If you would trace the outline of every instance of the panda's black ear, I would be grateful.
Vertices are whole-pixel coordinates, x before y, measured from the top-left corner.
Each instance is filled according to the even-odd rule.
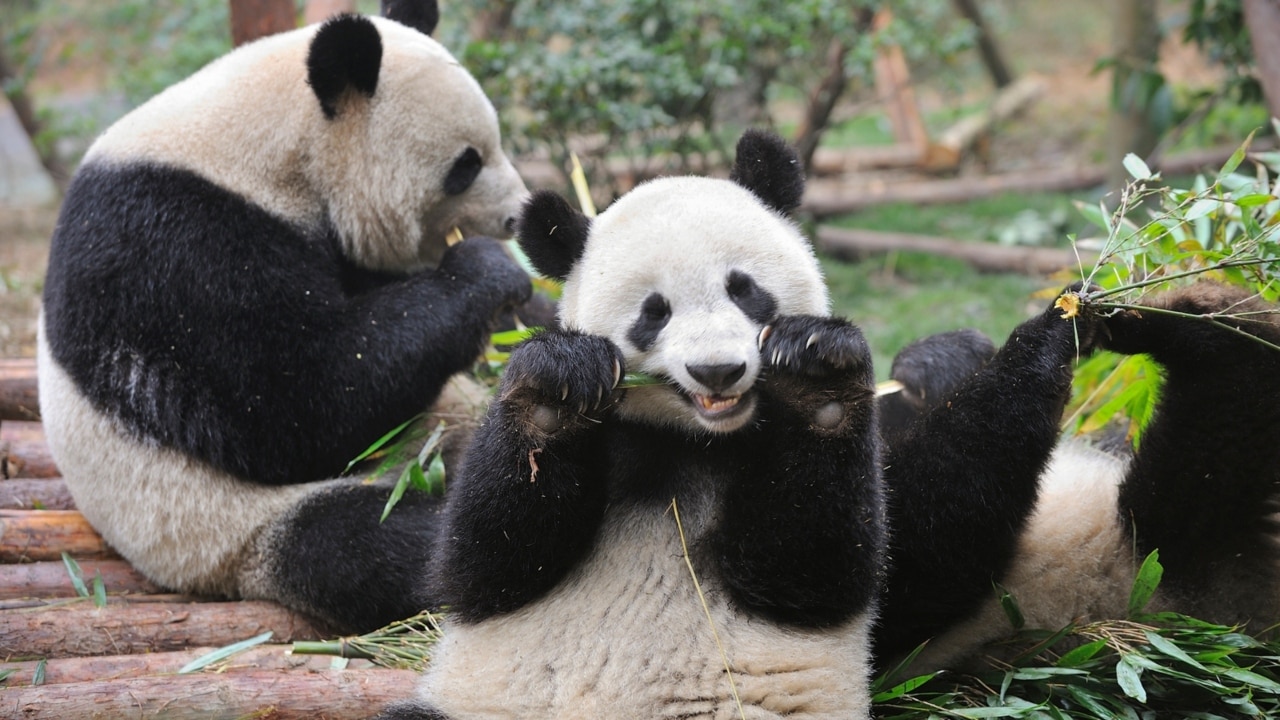
[[[439,18],[439,10],[437,0],[381,0],[381,12],[382,16],[400,23],[416,30],[426,35],[430,36],[438,24]]]
[[[768,206],[786,215],[799,206],[804,192],[805,180],[802,166],[794,149],[775,133],[757,129],[748,129],[737,142],[735,161],[730,173],[730,179],[755,194]]]
[[[552,191],[539,189],[524,204],[516,225],[516,232],[520,246],[536,269],[545,276],[559,280],[564,280],[584,251],[590,229],[591,219],[573,208],[563,197]]]
[[[315,93],[326,117],[332,120],[337,116],[339,103],[345,93],[353,91],[370,98],[376,91],[383,49],[380,34],[371,21],[361,16],[345,14],[333,17],[319,28],[311,44],[307,59],[308,82]]]

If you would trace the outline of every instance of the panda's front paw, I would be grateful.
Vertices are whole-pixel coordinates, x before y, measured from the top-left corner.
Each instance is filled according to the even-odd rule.
[[[528,301],[532,293],[532,283],[527,273],[498,241],[485,237],[472,237],[450,247],[441,260],[440,271],[451,277],[456,277],[469,283],[481,292],[476,294],[492,306],[488,309],[490,315],[518,306]]]
[[[868,400],[874,397],[874,378],[869,348],[860,330],[846,320],[828,317],[806,316],[784,316],[762,330],[758,340],[767,381],[763,386],[777,402],[796,411],[817,430],[833,431],[847,425],[851,416],[862,415]]]
[[[536,334],[514,350],[504,374],[498,399],[516,412],[534,429],[542,433],[554,433],[566,427],[596,420],[611,408],[615,400],[615,392],[625,370],[622,351],[608,338],[567,330],[552,330]]]

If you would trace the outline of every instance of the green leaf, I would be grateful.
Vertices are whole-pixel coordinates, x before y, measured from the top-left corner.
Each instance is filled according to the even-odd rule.
[[[100,571],[96,571],[93,583],[92,593],[94,604],[99,609],[107,607],[107,599],[104,581]]]
[[[1244,208],[1263,206],[1276,199],[1276,197],[1269,194],[1253,193],[1236,198],[1232,198],[1232,202],[1239,207]]]
[[[34,686],[39,686],[44,684],[46,679],[47,659],[42,658],[37,664],[34,670],[31,685]]]
[[[1101,651],[1107,647],[1107,641],[1104,639],[1100,639],[1077,647],[1061,656],[1057,663],[1057,667],[1070,668],[1076,667],[1085,663],[1092,659]]]
[[[1025,714],[1025,709],[1021,708],[1005,707],[986,707],[982,708],[971,708],[951,709],[946,712],[957,717],[966,718],[988,718],[1017,717]]]
[[[1208,216],[1220,209],[1223,203],[1222,201],[1216,198],[1203,198],[1196,201],[1187,211],[1183,217],[1185,221],[1189,222],[1203,218]]]
[[[1234,680],[1248,684],[1254,690],[1262,690],[1269,693],[1280,694],[1280,683],[1255,672],[1241,668],[1228,668],[1221,673]]]
[[[1180,661],[1202,671],[1207,672],[1204,666],[1193,658],[1185,651],[1170,640],[1154,632],[1148,630],[1143,632],[1150,644],[1162,653],[1172,658]]]
[[[539,326],[530,328],[518,329],[494,333],[490,335],[489,343],[494,346],[514,346],[519,344],[538,332],[542,330]]]
[[[415,462],[408,463],[398,479],[384,507],[383,513],[380,518],[380,524],[385,521],[396,504],[400,501],[409,485],[412,480],[412,469],[415,468],[421,473],[421,467]]]
[[[1121,689],[1127,696],[1144,703],[1147,699],[1147,694],[1141,680],[1142,668],[1130,661],[1130,655],[1125,654],[1115,666],[1116,678]]]
[[[14,669],[10,668],[6,669],[0,670],[0,683],[4,682],[12,675],[17,671]]]
[[[1144,560],[1136,576],[1132,587],[1128,605],[1128,614],[1131,619],[1140,614],[1150,601],[1159,585],[1164,571],[1158,559],[1158,550],[1153,550]]]
[[[935,675],[935,673],[927,674],[911,678],[885,691],[875,694],[872,699],[872,703],[881,703],[902,697],[911,692],[928,683]]]
[[[437,453],[432,459],[426,473],[426,491],[430,494],[436,496],[442,496],[445,491],[445,468],[442,455]]]
[[[424,492],[430,489],[427,479],[420,464],[416,460],[409,463],[406,469],[409,476],[409,485],[415,489]]]
[[[201,669],[232,656],[247,649],[264,643],[272,637],[273,631],[268,631],[252,638],[229,645],[196,658],[178,670],[178,674],[187,674]]]
[[[81,568],[76,560],[71,557],[68,553],[62,551],[61,556],[69,576],[74,589],[78,597],[89,597],[90,593],[84,582]]]
[[[1244,142],[1237,148],[1218,172],[1218,177],[1221,178],[1232,173],[1238,168],[1245,158],[1247,150],[1253,139],[1258,129],[1255,128],[1248,136]]]
[[[1148,180],[1152,178],[1152,173],[1145,161],[1134,153],[1127,153],[1123,159],[1123,165],[1130,175],[1137,180]]]
[[[368,448],[348,463],[343,473],[348,471],[354,466],[379,450],[416,421],[424,415],[420,414],[412,417],[389,431],[376,441]]]
[[[999,594],[999,603],[1014,630],[1021,630],[1025,625],[1025,618],[1019,606],[1015,597],[1006,589],[997,583],[994,584],[996,590]]]

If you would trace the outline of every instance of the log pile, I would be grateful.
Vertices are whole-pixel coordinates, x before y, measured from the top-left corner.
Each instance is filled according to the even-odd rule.
[[[304,617],[275,604],[258,601],[222,601],[172,594],[152,584],[107,546],[78,511],[48,451],[39,420],[34,360],[0,360],[0,676],[0,718],[245,718],[345,720],[370,716],[382,705],[410,694],[415,673],[377,667],[366,661],[290,654],[292,641],[322,639],[326,633]],[[190,673],[178,674],[184,666],[218,649],[270,632],[270,640]],[[75,560],[83,590],[79,590],[63,553]],[[93,597],[98,576],[105,596]]]

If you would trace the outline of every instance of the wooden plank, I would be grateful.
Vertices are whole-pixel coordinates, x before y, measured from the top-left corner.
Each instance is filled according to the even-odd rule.
[[[15,479],[0,479],[0,509],[25,510],[75,510],[75,504],[64,481],[60,478],[19,478]]]
[[[22,358],[20,359],[0,359],[0,420],[25,420],[32,421],[40,419],[38,401],[35,358]]]
[[[15,660],[174,651],[193,646],[225,646],[272,630],[275,643],[320,639],[323,635],[309,619],[273,603],[261,601],[213,602],[133,602],[126,598],[110,598],[106,607],[98,608],[88,600],[37,608],[0,610],[0,656]]]
[[[57,477],[61,474],[54,461],[46,441],[42,424],[36,421],[0,420],[0,478],[46,478]]]
[[[231,720],[235,718],[259,717],[274,720],[345,720],[369,717],[390,702],[411,698],[417,672],[377,668],[298,672],[275,670],[247,670],[217,674],[161,675],[112,680],[7,688],[0,692],[0,717],[33,720],[79,718],[126,720],[162,717],[168,720]]]
[[[36,562],[0,564],[0,600],[27,598],[76,598],[76,591],[65,564],[61,560]],[[148,580],[128,563],[122,560],[77,560],[87,587],[91,588],[94,576],[101,573],[105,590],[110,594],[131,593],[158,593],[162,590]]]
[[[0,510],[0,562],[17,563],[60,559],[63,551],[77,558],[109,559],[118,557],[78,511],[66,510]]]
[[[1095,259],[1093,255],[1082,252],[1079,259],[1071,249],[1018,246],[1008,246],[978,241],[969,242],[929,236],[819,226],[816,231],[816,245],[823,251],[842,258],[856,260],[872,254],[896,251],[914,251],[960,259],[980,270],[994,272],[1016,272],[1040,275],[1047,275],[1065,268],[1076,268],[1081,261],[1089,268]]]

